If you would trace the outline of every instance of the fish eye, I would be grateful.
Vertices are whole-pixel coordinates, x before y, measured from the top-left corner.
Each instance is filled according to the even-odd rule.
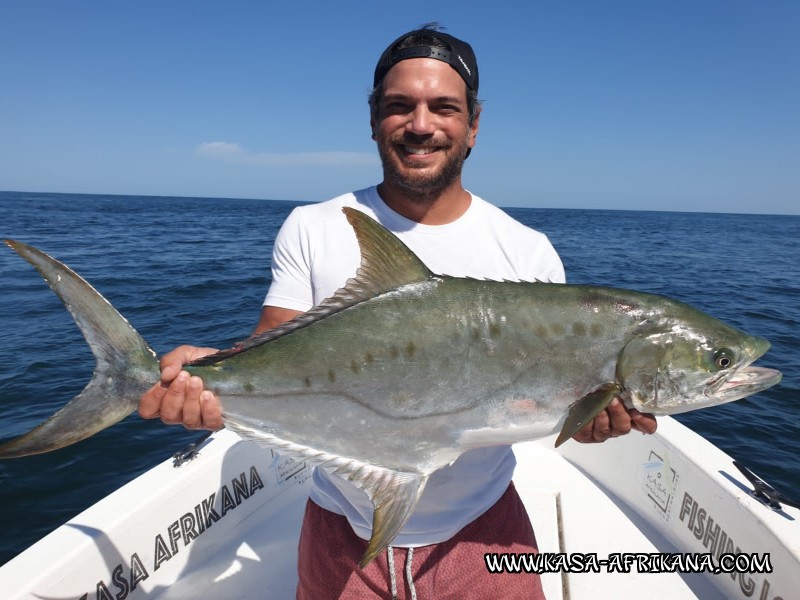
[[[726,369],[732,366],[734,362],[734,359],[732,351],[726,348],[723,348],[716,351],[714,355],[714,363],[717,368],[722,369]]]

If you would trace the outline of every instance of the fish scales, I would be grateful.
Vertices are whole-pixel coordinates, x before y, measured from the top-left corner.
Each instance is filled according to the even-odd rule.
[[[551,284],[523,284],[491,281],[471,282],[446,277],[421,284],[411,284],[362,302],[306,328],[225,360],[220,366],[196,367],[195,372],[221,397],[227,421],[242,420],[311,447],[375,462],[376,444],[384,445],[383,466],[410,468],[422,462],[421,452],[431,446],[469,449],[459,441],[461,432],[494,424],[503,441],[508,441],[507,427],[517,425],[523,438],[529,435],[518,421],[523,415],[544,436],[558,427],[565,399],[571,401],[596,387],[599,379],[612,378],[620,343],[639,317],[615,310],[611,322],[608,313],[586,303],[580,288]],[[508,404],[531,399],[540,409],[509,417]],[[616,337],[588,337],[583,332],[603,323]],[[583,328],[553,326],[563,312],[570,313],[570,323],[583,323]],[[586,376],[579,382],[569,372],[576,364]],[[529,334],[542,324],[548,329],[544,337]],[[353,437],[362,441],[360,452],[354,451]],[[444,465],[427,462],[427,473]],[[575,358],[567,364],[560,358],[566,354]]]

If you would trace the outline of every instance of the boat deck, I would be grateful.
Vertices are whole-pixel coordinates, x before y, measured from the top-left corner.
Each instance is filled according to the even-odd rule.
[[[607,567],[601,567],[599,574],[589,567],[594,556],[599,561],[608,559],[610,554],[646,554],[676,551],[674,546],[646,524],[635,514],[625,510],[597,484],[588,479],[585,473],[551,449],[554,438],[518,445],[516,454],[518,462],[514,480],[518,491],[531,517],[541,553],[564,553],[587,564],[586,573],[574,572],[546,573],[541,576],[547,600],[573,600],[595,598],[632,598],[641,596],[643,578],[635,569],[630,573],[609,572]],[[650,573],[646,577],[648,600],[691,599],[725,600],[725,596],[702,577],[681,576],[675,573]],[[599,446],[585,446],[584,450],[590,452],[599,450]]]

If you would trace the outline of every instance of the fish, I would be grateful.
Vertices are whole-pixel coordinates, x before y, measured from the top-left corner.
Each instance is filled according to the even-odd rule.
[[[284,324],[187,365],[221,401],[225,426],[248,439],[329,470],[351,481],[368,495],[374,506],[371,537],[359,566],[365,566],[390,544],[413,512],[430,476],[473,448],[512,444],[558,433],[556,447],[565,442],[617,397],[629,408],[656,415],[673,414],[734,401],[779,383],[780,371],[751,365],[771,347],[767,340],[744,333],[684,303],[663,296],[601,286],[472,279],[434,274],[403,242],[366,214],[349,207],[343,209],[360,245],[361,261],[357,274],[327,300]],[[0,446],[0,458],[5,459],[52,451],[79,441],[122,420],[136,410],[141,395],[160,379],[156,353],[100,293],[67,266],[32,246],[6,239],[5,243],[33,265],[67,306],[97,360],[92,379],[80,394],[31,431]]]

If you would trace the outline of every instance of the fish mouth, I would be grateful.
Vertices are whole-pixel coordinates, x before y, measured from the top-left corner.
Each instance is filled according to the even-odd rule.
[[[714,383],[706,388],[705,395],[717,399],[720,403],[734,401],[754,394],[764,390],[780,382],[782,378],[781,372],[775,369],[753,366],[746,366],[732,373],[727,377]]]

